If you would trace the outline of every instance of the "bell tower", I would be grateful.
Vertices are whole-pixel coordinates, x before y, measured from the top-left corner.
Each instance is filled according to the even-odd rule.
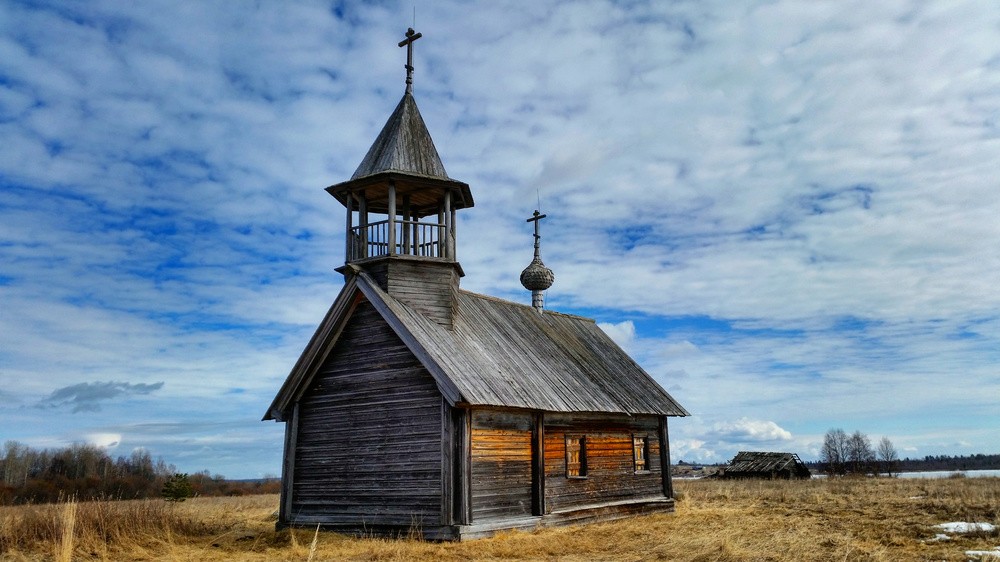
[[[469,186],[448,176],[412,95],[413,43],[423,35],[410,28],[398,46],[407,48],[406,87],[403,96],[350,180],[326,188],[346,209],[345,264],[336,270],[348,277],[363,271],[369,275],[388,293],[438,323],[451,328],[454,303],[463,272],[456,256],[455,211],[475,205]]]

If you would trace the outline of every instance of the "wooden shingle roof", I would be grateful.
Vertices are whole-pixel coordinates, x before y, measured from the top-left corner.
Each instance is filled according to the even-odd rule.
[[[774,473],[785,471],[792,475],[801,474],[809,475],[808,469],[796,454],[784,452],[756,452],[740,451],[725,468],[725,473],[729,475]]]
[[[327,187],[327,191],[347,207],[358,211],[358,194],[362,193],[367,202],[369,212],[388,214],[388,188],[392,185],[399,199],[406,197],[411,199],[411,211],[419,217],[437,213],[444,192],[451,192],[453,210],[475,206],[469,186],[463,182],[449,178],[411,92],[406,92],[383,127],[350,180]]]
[[[355,180],[383,172],[400,172],[445,180],[449,179],[446,171],[412,95],[407,91],[391,115],[351,179]]]
[[[453,405],[509,407],[558,412],[595,412],[681,416],[690,415],[590,319],[546,311],[541,314],[531,307],[459,290],[453,330],[445,329],[385,292],[363,272],[350,279],[263,418],[281,420],[323,362],[351,309],[360,294],[369,301],[431,374],[445,398]]]

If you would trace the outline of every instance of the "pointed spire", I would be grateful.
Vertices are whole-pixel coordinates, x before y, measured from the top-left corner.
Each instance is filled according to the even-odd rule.
[[[412,95],[407,92],[400,101],[352,177],[356,179],[386,171],[395,171],[442,179],[449,178]]]
[[[547,215],[542,214],[536,209],[533,214],[526,222],[534,222],[534,256],[532,262],[521,272],[520,279],[523,286],[532,292],[532,306],[540,313],[544,307],[544,291],[554,283],[554,273],[544,265],[540,257],[540,243],[539,224],[541,219],[546,218]]]

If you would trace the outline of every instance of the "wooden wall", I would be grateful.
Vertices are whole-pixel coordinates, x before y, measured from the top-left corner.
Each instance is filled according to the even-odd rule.
[[[506,411],[474,410],[472,414],[471,451],[471,467],[472,521],[476,523],[497,518],[528,516],[532,514],[532,415],[528,413]]]
[[[633,417],[590,414],[545,414],[545,496],[547,513],[594,504],[641,498],[664,497],[660,455],[659,422],[656,416]],[[567,434],[586,437],[586,452],[587,474],[585,478],[566,478],[565,439]],[[646,435],[649,439],[648,472],[636,473],[633,468],[633,435]]]
[[[295,447],[292,501],[284,515],[289,523],[321,522],[331,524],[412,525],[440,523],[442,508],[442,398],[430,376],[367,301],[362,301],[318,374],[299,402]]]
[[[454,263],[441,261],[436,262],[425,259],[398,257],[383,259],[363,266],[380,286],[393,297],[405,303],[437,323],[449,328],[453,325],[453,309],[459,285],[459,276]]]

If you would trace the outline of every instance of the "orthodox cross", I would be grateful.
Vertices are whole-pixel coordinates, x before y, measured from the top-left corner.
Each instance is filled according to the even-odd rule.
[[[540,258],[540,245],[539,222],[542,219],[547,217],[547,215],[541,214],[538,210],[534,210],[532,218],[526,219],[526,222],[534,222],[534,254],[535,258]]]
[[[413,28],[408,28],[406,34],[406,39],[398,43],[399,47],[407,46],[407,62],[405,66],[407,72],[406,79],[406,93],[412,93],[412,84],[413,62],[412,58],[413,50],[413,42],[422,37],[422,33],[416,33]]]

